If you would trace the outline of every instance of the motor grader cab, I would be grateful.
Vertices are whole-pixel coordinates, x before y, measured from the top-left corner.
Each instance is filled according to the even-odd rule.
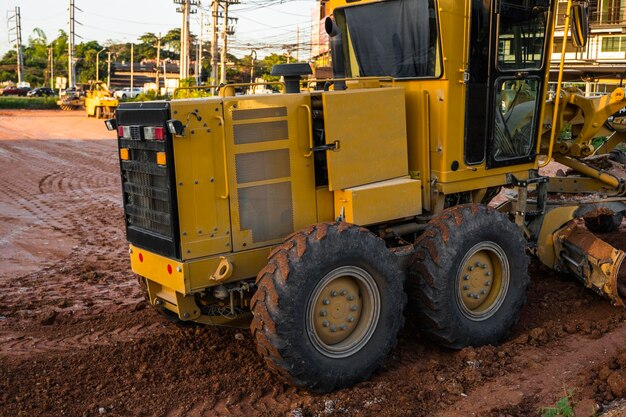
[[[89,83],[89,89],[86,94],[84,105],[87,113],[87,117],[94,117],[98,119],[103,118],[109,118],[113,116],[119,103],[118,99],[114,97],[112,93],[110,92],[106,83],[99,81],[93,81]]]
[[[302,67],[282,67],[284,94],[236,97],[228,85],[216,97],[122,104],[107,125],[118,132],[125,215],[132,269],[138,276],[148,302],[176,322],[250,327],[259,351],[269,365],[293,384],[322,392],[348,386],[371,376],[392,349],[406,314],[442,345],[454,348],[502,341],[519,316],[529,278],[527,249],[551,268],[569,271],[619,305],[623,305],[617,277],[624,254],[595,237],[576,219],[587,219],[590,229],[618,224],[625,206],[623,177],[607,171],[608,164],[617,172],[621,165],[604,156],[624,138],[604,122],[624,105],[623,89],[595,100],[558,88],[553,102],[545,102],[556,2],[545,0],[415,0],[359,1],[331,0],[332,16],[325,22],[331,44],[334,78],[325,82],[297,81]],[[574,32],[584,42],[584,5],[569,1],[567,15],[575,18]],[[538,169],[553,157],[573,170],[558,177],[541,176]],[[509,188],[508,198],[496,207],[488,205],[504,186]],[[557,135],[565,123],[570,124],[573,137],[562,139]],[[602,134],[608,138],[600,145],[591,139]]]

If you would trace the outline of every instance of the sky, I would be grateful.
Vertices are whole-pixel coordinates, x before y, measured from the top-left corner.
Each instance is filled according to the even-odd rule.
[[[242,4],[230,6],[229,16],[237,18],[235,35],[229,38],[229,52],[239,57],[250,54],[252,48],[257,49],[258,58],[272,52],[286,52],[275,46],[296,43],[298,28],[301,45],[300,59],[308,58],[309,49],[312,11],[316,4],[315,0],[240,0]],[[116,42],[134,42],[142,34],[148,32],[165,34],[169,30],[181,25],[182,15],[176,12],[177,5],[171,0],[75,0],[76,12],[76,34],[83,38],[76,38],[76,42],[95,40],[104,45],[109,40]],[[50,40],[56,38],[59,30],[68,31],[69,11],[69,0],[2,0],[0,4],[2,23],[0,29],[0,56],[14,48],[7,18],[15,14],[15,7],[20,7],[22,32],[22,42],[27,43],[29,37],[33,36],[33,29],[38,28],[42,29]],[[210,0],[203,0],[200,7],[205,11],[204,16],[205,28],[203,37],[207,41],[210,37]],[[196,35],[200,33],[200,10],[191,16],[191,32]]]

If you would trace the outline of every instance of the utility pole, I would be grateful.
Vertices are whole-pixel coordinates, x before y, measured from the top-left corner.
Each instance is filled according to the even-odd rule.
[[[54,82],[54,49],[51,44],[49,48],[49,54],[50,74],[50,87],[53,91],[55,87]]]
[[[211,53],[211,68],[210,85],[217,85],[218,71],[218,29],[219,0],[213,0],[211,8],[212,18],[212,24],[211,26],[212,30]]]
[[[75,34],[75,0],[69,0],[69,26],[68,49],[68,87],[75,87],[76,83],[76,78],[74,56]]]
[[[195,69],[196,85],[200,85],[201,81],[202,61],[203,35],[204,30],[203,23],[203,18],[204,12],[200,8],[200,28],[197,47],[197,53]]]
[[[300,36],[300,32],[299,25],[297,26],[296,41],[296,62],[299,62],[299,54]]]
[[[228,47],[228,36],[234,34],[234,26],[232,27],[229,26],[229,19],[236,22],[238,18],[228,18],[229,5],[239,4],[239,0],[224,0],[224,6],[223,25],[221,34],[222,38],[222,42],[221,61],[220,65],[221,69],[220,84],[226,84],[226,66]]]
[[[251,84],[254,83],[254,72],[255,66],[254,68],[255,62],[255,61],[257,58],[257,54],[256,50],[252,49],[251,54],[251,67],[250,82]]]
[[[21,18],[20,7],[15,7],[14,16],[8,16],[8,22],[14,21],[14,26],[9,28],[9,33],[14,32],[15,38],[14,40],[17,52],[17,73],[18,83],[23,82],[23,72],[24,68],[23,59],[22,40],[21,35]]]
[[[110,91],[111,70],[111,51],[108,51],[107,54],[108,55],[107,60],[107,87]]]
[[[224,21],[221,34],[222,40],[222,46],[220,67],[221,71],[220,76],[220,84],[226,84],[226,71],[227,49],[227,42],[228,20],[228,15],[229,3],[225,1],[224,6]]]
[[[156,69],[156,77],[155,81],[157,89],[157,94],[160,94],[159,76],[160,64],[161,44],[161,33],[159,33],[157,40],[157,48]]]
[[[106,49],[107,48],[103,48],[103,49],[97,52],[96,65],[96,81],[100,81],[99,72],[99,57],[100,53],[104,52]]]
[[[189,15],[197,12],[198,11],[194,8],[199,5],[199,0],[173,0],[175,4],[180,4],[181,6],[177,8],[177,12],[182,13],[181,38],[180,68],[180,79],[184,79],[189,77],[189,50],[190,46],[189,23]]]
[[[134,77],[134,43],[131,43],[131,47],[130,70],[130,98],[133,98]]]

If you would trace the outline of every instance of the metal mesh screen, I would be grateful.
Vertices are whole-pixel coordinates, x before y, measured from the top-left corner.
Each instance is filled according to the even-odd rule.
[[[242,229],[251,230],[254,243],[262,242],[281,238],[288,235],[294,231],[293,220],[293,212],[291,186],[291,182],[280,183],[238,189],[240,219]]]
[[[233,126],[234,134],[234,142],[236,145],[280,140],[286,140],[289,138],[288,131],[288,122],[284,120],[282,121],[278,121],[255,123],[235,125]]]
[[[289,149],[276,150],[242,154],[236,154],[236,170],[238,183],[246,183],[273,179],[290,177],[290,170]]]
[[[268,108],[263,108],[249,109],[237,110],[233,111],[233,120],[236,121],[256,119],[267,118],[279,117],[283,117],[287,116],[287,107],[270,107]]]

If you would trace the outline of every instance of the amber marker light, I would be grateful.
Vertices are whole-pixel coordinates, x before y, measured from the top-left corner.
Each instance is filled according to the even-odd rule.
[[[127,148],[121,148],[120,151],[120,159],[123,160],[129,160],[130,158],[129,149]]]
[[[166,165],[166,153],[164,152],[157,152],[156,155],[156,160],[158,165]]]

